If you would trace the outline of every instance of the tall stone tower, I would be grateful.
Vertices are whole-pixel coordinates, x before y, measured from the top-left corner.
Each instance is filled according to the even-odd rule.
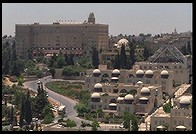
[[[95,19],[93,11],[92,14],[91,12],[88,18],[88,23],[89,23],[95,24]]]

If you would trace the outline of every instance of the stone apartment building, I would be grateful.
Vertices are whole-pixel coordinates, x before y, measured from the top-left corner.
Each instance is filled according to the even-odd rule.
[[[95,18],[94,13],[90,13],[90,14],[87,21],[77,23],[72,21],[66,22],[64,23],[56,22],[52,24],[41,24],[37,23],[31,24],[16,24],[15,27],[17,50],[18,54],[25,56],[27,54],[27,50],[33,49],[34,56],[36,56],[40,51],[44,53],[45,55],[55,53],[59,53],[60,51],[64,54],[73,54],[76,56],[87,56],[91,55],[92,47],[96,47],[99,51],[102,47],[102,49],[106,49],[108,45],[108,28],[109,26],[105,24],[99,24],[95,23]]]
[[[170,113],[166,113],[162,110],[160,109],[157,113],[152,115],[151,118],[151,130],[154,131],[166,131],[164,130],[171,131],[191,131],[192,129],[192,95],[188,93],[186,93],[179,97],[174,99],[174,103],[173,108],[172,108]]]

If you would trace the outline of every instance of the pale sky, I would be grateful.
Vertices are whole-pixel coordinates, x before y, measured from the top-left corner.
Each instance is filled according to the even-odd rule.
[[[57,20],[75,20],[75,22],[83,22],[88,19],[90,12],[94,12],[96,23],[109,25],[109,35],[116,36],[120,34],[127,35],[138,35],[142,33],[146,34],[149,33],[153,35],[163,33],[172,33],[176,27],[178,33],[192,31],[192,7],[192,3],[2,3],[2,35],[10,35],[15,36],[15,24],[31,24],[35,22],[39,22],[41,24],[51,24]]]

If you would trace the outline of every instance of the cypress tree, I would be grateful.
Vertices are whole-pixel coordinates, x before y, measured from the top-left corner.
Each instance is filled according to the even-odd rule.
[[[119,52],[118,53],[115,57],[114,63],[113,64],[113,68],[116,69],[120,69],[121,62]]]
[[[20,115],[19,126],[22,128],[24,124],[23,119],[24,119],[25,111],[24,97],[23,93],[22,95],[22,100],[21,104],[22,102],[21,106]]]
[[[12,53],[12,61],[16,61],[17,60],[16,47],[15,42],[13,42],[12,47],[13,52]]]
[[[134,43],[129,43],[130,51],[130,61],[129,65],[130,63],[130,68],[132,68],[132,67],[135,63],[136,59],[135,54],[135,47],[136,47]]]
[[[99,57],[98,52],[95,47],[91,48],[93,49],[92,54],[92,65],[95,67],[93,68],[98,68],[99,62]]]
[[[125,51],[125,47],[124,43],[121,47],[120,57],[121,63],[121,68],[123,69],[127,69],[127,56]]]
[[[30,93],[28,89],[26,100],[25,103],[25,119],[28,125],[31,123],[32,119],[32,112],[30,98]]]
[[[150,54],[148,49],[145,44],[144,48],[144,52],[143,55],[145,62],[147,60]]]

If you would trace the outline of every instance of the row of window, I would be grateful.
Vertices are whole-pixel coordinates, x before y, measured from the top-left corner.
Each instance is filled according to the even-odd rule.
[[[156,121],[155,119],[154,124],[157,125],[163,125],[167,124],[167,121],[161,120],[159,120],[159,124],[158,123],[157,119]],[[176,119],[175,121],[174,119],[174,125],[185,125],[184,122],[185,124],[184,120],[178,120],[178,124]],[[193,126],[192,125],[192,122],[189,122],[189,127]]]

